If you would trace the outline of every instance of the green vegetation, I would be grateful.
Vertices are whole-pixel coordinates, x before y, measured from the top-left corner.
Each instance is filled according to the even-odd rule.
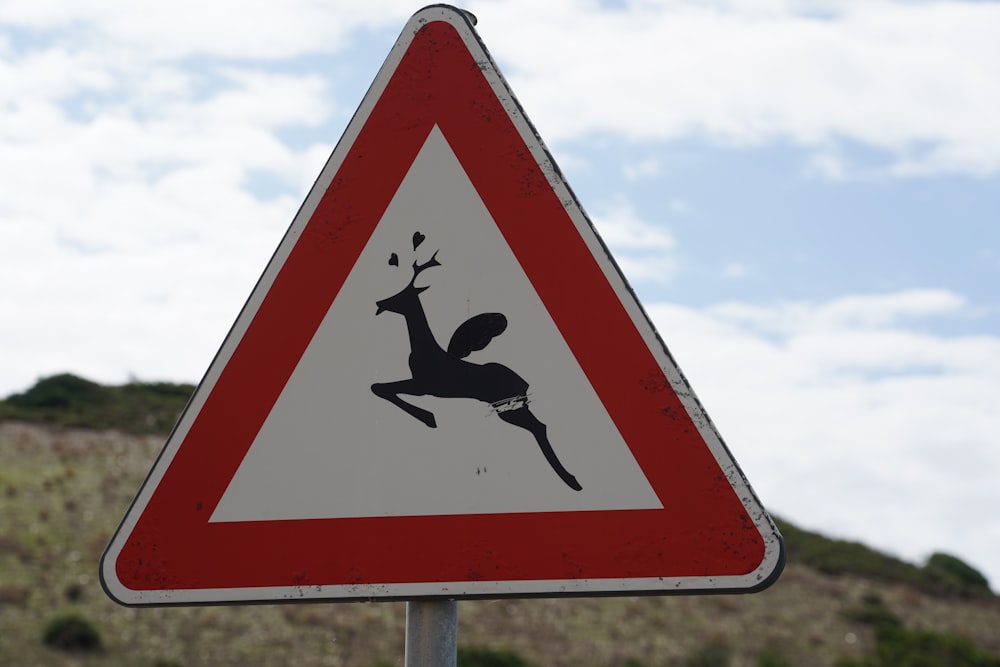
[[[993,597],[987,581],[979,572],[956,557],[938,553],[933,555],[923,567],[908,563],[870,548],[858,542],[833,539],[801,529],[783,520],[775,519],[784,538],[789,562],[801,563],[830,575],[850,574],[892,583],[908,584],[931,595],[971,597]]]
[[[171,429],[194,389],[193,385],[184,384],[131,382],[121,386],[104,386],[71,374],[61,374],[41,379],[25,392],[12,395],[0,402],[0,419],[97,429],[115,429],[138,434],[163,434]]]
[[[876,630],[876,652],[873,657],[855,661],[840,661],[837,667],[1000,667],[1000,657],[981,650],[966,638],[954,634],[887,626]]]
[[[102,647],[102,642],[97,628],[87,619],[75,612],[70,612],[52,618],[45,627],[42,639],[47,646],[64,651],[78,651],[82,652],[99,651]]]
[[[511,650],[499,649],[468,647],[459,647],[457,654],[457,667],[536,667],[531,663]]]
[[[732,658],[732,652],[730,648],[726,643],[719,641],[710,641],[700,647],[689,656],[684,664],[688,667],[727,667],[731,664]]]
[[[873,655],[860,658],[840,658],[835,663],[835,667],[1000,667],[1000,657],[979,648],[967,638],[956,634],[920,629],[907,629],[900,618],[884,607],[879,598],[869,597],[861,607],[847,611],[848,616],[873,627],[876,645]]]
[[[874,594],[870,594],[865,597],[861,606],[849,609],[844,612],[844,616],[850,620],[877,628],[902,625],[899,618],[883,605],[881,596]]]
[[[931,555],[924,568],[927,575],[937,579],[940,587],[962,594],[966,592],[980,592],[989,590],[989,584],[985,576],[974,568],[953,555],[938,552]]]
[[[646,667],[645,663],[644,663],[639,659],[634,657],[626,658],[622,666],[623,667]]]
[[[764,649],[757,655],[755,667],[791,667],[791,663],[786,659],[781,651],[776,648],[769,647]]]

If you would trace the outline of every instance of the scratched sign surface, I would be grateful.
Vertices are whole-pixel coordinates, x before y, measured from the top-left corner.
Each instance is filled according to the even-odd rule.
[[[126,604],[664,593],[760,590],[777,578],[783,562],[781,539],[479,40],[469,15],[448,6],[424,8],[410,20],[184,412],[101,561],[101,579],[110,596]]]

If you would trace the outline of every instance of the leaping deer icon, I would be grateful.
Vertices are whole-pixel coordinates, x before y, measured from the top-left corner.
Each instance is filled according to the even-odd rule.
[[[486,313],[474,316],[459,326],[451,337],[447,351],[439,345],[430,328],[419,295],[430,287],[416,287],[416,277],[424,271],[440,264],[436,251],[423,265],[414,260],[412,267],[413,274],[408,284],[394,295],[377,301],[377,315],[383,312],[394,312],[405,317],[410,343],[409,365],[412,377],[408,379],[370,385],[374,394],[394,404],[429,427],[435,428],[437,424],[433,413],[401,399],[400,394],[415,396],[432,396],[442,398],[471,398],[490,404],[501,420],[531,432],[548,463],[567,486],[578,491],[582,488],[574,476],[567,471],[557,457],[547,437],[547,427],[530,411],[527,393],[529,384],[510,368],[498,363],[480,364],[464,360],[471,352],[483,349],[507,328],[507,319],[502,313]],[[419,231],[413,235],[414,251],[425,238]],[[398,257],[393,253],[389,264],[398,265]]]

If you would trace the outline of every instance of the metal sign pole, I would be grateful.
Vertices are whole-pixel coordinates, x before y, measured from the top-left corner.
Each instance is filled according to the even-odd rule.
[[[457,602],[453,600],[444,601],[408,601],[406,607],[405,651],[404,667],[457,667]]]

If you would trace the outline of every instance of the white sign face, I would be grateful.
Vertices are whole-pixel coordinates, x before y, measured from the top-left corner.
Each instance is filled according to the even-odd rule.
[[[214,522],[352,517],[648,509],[662,506],[441,132],[434,127],[211,517]],[[530,432],[500,420],[494,407],[472,398],[408,397],[404,399],[435,414],[437,427],[431,428],[369,390],[370,384],[410,378],[407,321],[397,313],[376,314],[376,302],[401,290],[412,277],[411,263],[428,261],[435,254],[440,264],[421,273],[416,284],[428,287],[418,298],[435,337],[443,348],[459,324],[480,313],[499,312],[509,321],[505,331],[466,359],[472,363],[500,363],[526,379],[530,411],[545,424],[553,451],[583,487],[579,492],[564,484],[548,464]],[[426,238],[414,252],[410,238],[419,231]],[[387,264],[395,253],[398,265]]]
[[[420,11],[408,23],[176,426],[101,561],[101,581],[111,597],[125,604],[167,604],[750,591],[769,586],[784,565],[780,536],[737,466],[462,12],[440,4]]]

